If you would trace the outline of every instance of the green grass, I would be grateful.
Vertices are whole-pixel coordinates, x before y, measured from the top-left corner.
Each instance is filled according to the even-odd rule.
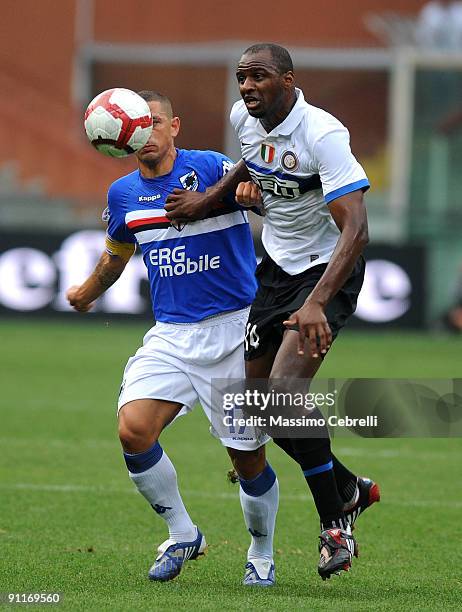
[[[192,516],[206,533],[210,551],[205,559],[187,564],[180,578],[168,584],[152,584],[145,577],[156,547],[166,536],[165,526],[129,483],[116,436],[115,401],[125,360],[138,346],[146,325],[102,324],[89,318],[74,325],[12,321],[0,321],[2,389],[0,415],[0,591],[62,591],[64,598],[60,610],[318,610],[458,610],[462,608],[460,565],[462,490],[460,486],[460,439],[336,440],[336,453],[353,469],[379,480],[384,500],[359,520],[357,535],[362,552],[349,575],[324,583],[316,575],[317,518],[305,485],[296,466],[271,444],[267,453],[280,478],[281,497],[276,536],[277,585],[268,591],[241,587],[248,537],[243,526],[237,488],[224,481],[229,461],[218,443],[209,435],[206,421],[199,410],[180,420],[162,436],[162,442],[176,466],[183,496]],[[341,377],[461,377],[460,339],[409,334],[361,334],[346,334],[337,342],[323,367],[323,375]]]

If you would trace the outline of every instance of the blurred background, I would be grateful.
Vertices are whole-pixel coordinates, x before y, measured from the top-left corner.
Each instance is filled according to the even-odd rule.
[[[238,145],[228,121],[230,107],[239,96],[235,76],[236,62],[247,45],[268,40],[286,46],[293,56],[297,80],[308,101],[333,113],[350,129],[353,151],[367,171],[373,186],[367,196],[371,238],[367,277],[353,325],[371,328],[462,329],[462,171],[462,2],[410,0],[352,0],[340,3],[336,0],[294,0],[290,3],[211,0],[156,2],[134,0],[122,4],[106,0],[23,0],[20,5],[10,0],[3,0],[0,27],[0,81],[3,94],[0,101],[0,315],[72,317],[64,297],[67,286],[82,281],[94,267],[104,244],[104,227],[101,220],[108,184],[135,167],[134,160],[107,159],[90,147],[83,130],[83,111],[90,100],[103,89],[119,86],[136,90],[154,89],[169,95],[183,125],[177,144],[182,147],[216,149],[238,160]],[[151,317],[144,270],[140,256],[134,256],[121,280],[99,301],[99,314]],[[258,226],[254,226],[258,250]]]

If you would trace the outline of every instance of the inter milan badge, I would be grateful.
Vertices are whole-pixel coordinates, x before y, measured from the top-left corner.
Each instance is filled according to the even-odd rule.
[[[282,155],[281,160],[281,164],[286,170],[291,171],[295,170],[298,166],[298,159],[295,153],[291,151],[285,151]]]
[[[263,161],[269,164],[273,161],[275,154],[275,147],[271,145],[266,143],[262,143],[260,151]]]
[[[198,178],[196,172],[193,170],[188,173],[180,177],[179,179],[184,189],[193,191],[197,191],[199,185]]]

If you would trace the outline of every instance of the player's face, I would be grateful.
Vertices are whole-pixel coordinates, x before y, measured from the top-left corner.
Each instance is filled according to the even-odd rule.
[[[149,166],[156,165],[163,160],[168,153],[174,148],[174,139],[177,135],[179,130],[179,118],[175,117],[171,118],[159,101],[152,101],[148,103],[153,119],[153,129],[150,137],[146,145],[136,154],[139,161]]]
[[[239,62],[236,74],[241,95],[251,116],[261,119],[265,119],[271,123],[278,116],[286,113],[288,99],[293,91],[294,77],[292,72],[280,74],[268,49],[256,53],[244,54]]]

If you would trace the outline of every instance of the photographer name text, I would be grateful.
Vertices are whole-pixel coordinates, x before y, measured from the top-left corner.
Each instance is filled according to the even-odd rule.
[[[267,417],[263,416],[235,417],[230,414],[223,417],[223,423],[225,427],[247,427],[247,426],[264,428],[269,427],[323,427],[327,426],[334,427],[378,427],[378,416],[368,416],[364,418],[340,417],[336,415],[330,415],[327,419],[321,418],[300,417],[292,418],[279,415],[275,416],[271,415]]]

